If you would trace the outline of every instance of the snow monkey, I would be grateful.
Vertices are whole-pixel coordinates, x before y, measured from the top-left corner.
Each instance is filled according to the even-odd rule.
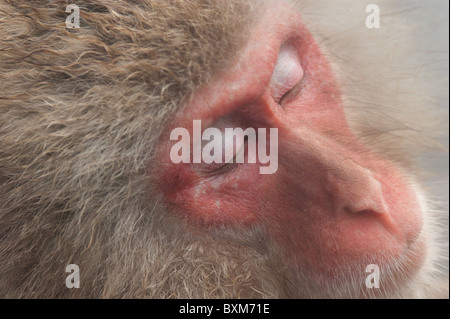
[[[413,9],[403,2],[354,0],[339,1],[321,0],[108,0],[52,1],[0,0],[0,296],[6,298],[448,298],[448,276],[444,230],[447,210],[437,210],[416,159],[435,143],[433,137],[442,131],[433,117],[436,98],[445,90],[445,59],[414,36],[421,31],[420,6]],[[69,287],[66,281],[70,264],[80,271],[76,287]],[[228,160],[206,161],[205,156],[222,152],[232,154]],[[264,174],[260,169],[269,165],[261,155],[269,155],[276,169]],[[264,151],[252,160],[251,144]],[[212,135],[224,132],[223,143]],[[433,16],[432,20],[447,23],[446,19]],[[437,64],[442,72],[430,70]],[[177,128],[186,134],[172,134]],[[241,154],[243,161],[234,160]]]

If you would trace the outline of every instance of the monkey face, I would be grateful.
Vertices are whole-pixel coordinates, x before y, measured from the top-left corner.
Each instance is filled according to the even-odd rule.
[[[278,248],[296,271],[307,270],[309,280],[319,286],[324,279],[331,281],[342,275],[342,268],[354,272],[353,276],[363,279],[368,264],[378,264],[386,271],[401,278],[412,276],[421,265],[425,252],[418,249],[422,225],[422,208],[418,195],[410,185],[406,176],[392,164],[363,145],[351,130],[345,116],[340,89],[331,66],[295,9],[283,4],[269,7],[249,36],[248,41],[232,67],[196,93],[195,97],[177,117],[170,127],[188,127],[192,132],[192,121],[201,120],[206,129],[223,120],[229,127],[278,129],[278,171],[269,175],[262,175],[256,163],[229,163],[208,172],[208,165],[173,164],[168,157],[168,150],[173,143],[164,135],[160,155],[166,166],[161,179],[167,183],[161,185],[167,200],[177,204],[176,213],[194,224],[246,228],[257,227],[266,233],[266,238]]]

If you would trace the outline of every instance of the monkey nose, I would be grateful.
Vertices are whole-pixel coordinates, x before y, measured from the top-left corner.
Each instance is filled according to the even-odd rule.
[[[388,208],[383,193],[382,184],[374,176],[372,172],[365,168],[359,167],[356,173],[357,177],[346,182],[348,186],[346,193],[346,206],[344,206],[344,210],[350,213],[365,214],[371,213],[382,214],[387,214]]]
[[[398,240],[403,241],[404,235],[391,212],[385,197],[383,188],[385,187],[376,177],[374,172],[350,160],[346,161],[344,160],[334,164],[334,168],[327,173],[327,187],[332,199],[334,208],[339,212],[338,215],[345,219],[349,218],[359,218],[366,221],[372,220],[378,222]]]

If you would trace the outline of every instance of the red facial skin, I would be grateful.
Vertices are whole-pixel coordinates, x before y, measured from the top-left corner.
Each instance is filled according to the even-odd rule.
[[[420,235],[422,227],[422,209],[417,196],[406,178],[390,163],[368,149],[353,134],[346,121],[339,87],[329,63],[293,8],[287,5],[278,5],[269,9],[255,28],[233,67],[212,84],[199,90],[194,99],[174,121],[168,132],[174,127],[185,127],[192,133],[193,120],[202,120],[203,130],[222,117],[232,114],[237,123],[230,127],[279,128],[279,170],[274,175],[259,175],[259,164],[238,164],[227,173],[204,176],[193,164],[173,164],[169,159],[170,148],[174,143],[165,134],[161,143],[160,154],[165,167],[161,176],[162,187],[168,201],[176,205],[177,211],[193,223],[233,227],[238,224],[244,227],[263,225],[268,237],[283,249],[290,262],[302,269],[311,269],[322,278],[333,277],[337,269],[358,267],[364,269],[368,264],[359,264],[370,260],[382,267],[390,266],[403,257]],[[298,52],[305,75],[301,89],[287,96],[280,106],[271,96],[270,82],[280,47],[287,42],[294,46]],[[419,256],[407,266],[411,274],[420,267],[424,256]]]

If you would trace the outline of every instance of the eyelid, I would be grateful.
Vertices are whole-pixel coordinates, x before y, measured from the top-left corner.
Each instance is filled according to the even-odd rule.
[[[209,127],[202,131],[201,145],[193,145],[193,149],[200,148],[202,153],[205,146],[214,141],[217,142],[221,142],[220,154],[215,154],[209,160],[213,159],[213,163],[206,161],[205,163],[203,155],[201,165],[196,165],[196,167],[202,167],[207,170],[215,170],[221,166],[234,163],[236,157],[244,152],[246,141],[245,143],[244,134],[245,129],[240,129],[238,124],[239,122],[232,116],[226,116],[216,121]],[[214,137],[209,135],[214,134]],[[216,162],[220,160],[220,163]]]
[[[271,91],[273,99],[278,103],[279,103],[284,95],[285,95],[301,82],[304,76],[304,71],[301,65],[297,50],[290,45],[283,45],[280,49],[277,60],[272,77],[271,82]]]
[[[246,139],[241,143],[237,143],[235,148],[233,144],[233,149],[229,148],[224,144],[226,140],[225,131],[218,129],[221,131],[223,139],[222,140],[222,150],[221,163],[211,162],[213,163],[207,163],[202,160],[201,164],[196,164],[193,166],[197,172],[201,174],[201,176],[206,177],[212,177],[220,175],[224,175],[230,173],[235,170],[238,166],[240,162],[237,161],[237,157],[241,154],[245,156]],[[202,150],[204,145],[210,142],[211,140],[206,141],[202,139]],[[231,152],[231,157],[227,158],[226,153]]]

